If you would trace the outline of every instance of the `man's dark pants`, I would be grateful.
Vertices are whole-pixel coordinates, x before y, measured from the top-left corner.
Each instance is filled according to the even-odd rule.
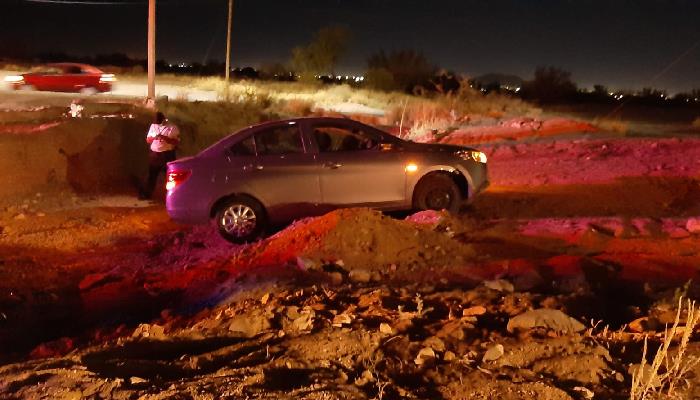
[[[159,152],[150,151],[149,156],[149,166],[148,177],[146,187],[142,189],[141,197],[150,199],[153,193],[159,174],[165,171],[168,162],[174,161],[176,156],[174,150],[171,151]]]

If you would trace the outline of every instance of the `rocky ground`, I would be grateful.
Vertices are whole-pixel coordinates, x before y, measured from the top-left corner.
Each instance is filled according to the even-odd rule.
[[[664,328],[678,320],[681,327],[693,327],[694,318],[678,300],[700,296],[696,278],[700,261],[699,140],[689,136],[662,139],[555,131],[543,134],[531,122],[501,124],[483,148],[488,152],[492,186],[459,216],[431,212],[389,216],[363,209],[339,211],[280,228],[267,240],[247,246],[232,246],[218,238],[210,226],[186,227],[169,222],[161,204],[139,202],[128,196],[79,196],[61,190],[5,199],[0,218],[0,398],[202,398],[275,398],[558,399],[629,398],[636,370],[653,392],[668,392],[670,381],[677,399],[699,396],[696,336],[680,329],[668,352],[687,368],[670,378],[673,362],[656,370],[639,366],[647,338],[649,362],[664,339]],[[469,129],[438,139],[454,143],[468,143]]]

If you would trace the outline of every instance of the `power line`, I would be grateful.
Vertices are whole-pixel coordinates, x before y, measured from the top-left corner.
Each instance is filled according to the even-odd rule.
[[[145,1],[133,0],[118,1],[114,0],[107,0],[103,1],[97,0],[23,0],[26,2],[32,3],[55,4],[78,5],[141,5],[146,4]]]

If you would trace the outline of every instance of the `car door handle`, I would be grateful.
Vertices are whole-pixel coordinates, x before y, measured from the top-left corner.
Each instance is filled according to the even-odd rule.
[[[342,167],[342,163],[332,162],[327,162],[322,165],[326,168],[333,169],[337,169],[341,167]]]

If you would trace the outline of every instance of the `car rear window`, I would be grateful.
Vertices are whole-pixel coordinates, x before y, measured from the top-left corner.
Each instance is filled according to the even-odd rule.
[[[304,149],[300,130],[297,125],[286,125],[269,128],[255,134],[255,142],[258,155],[277,155],[299,153],[303,153]]]
[[[255,156],[255,146],[253,136],[249,136],[251,137],[246,138],[231,146],[230,150],[231,154],[241,156]]]

